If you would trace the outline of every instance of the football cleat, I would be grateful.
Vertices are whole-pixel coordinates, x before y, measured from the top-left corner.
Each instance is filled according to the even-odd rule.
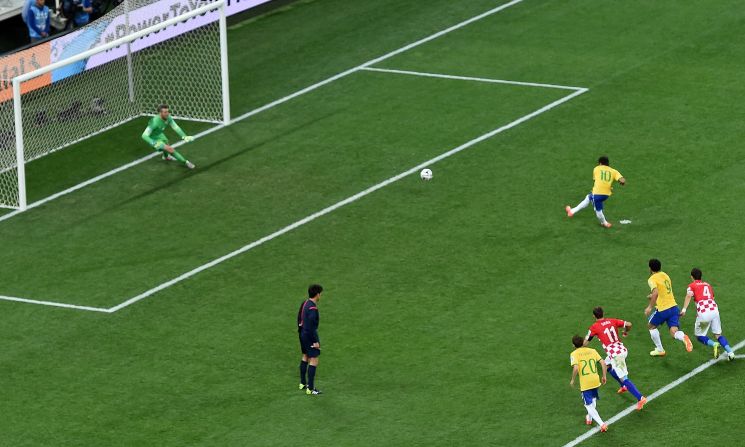
[[[589,416],[585,418],[585,425],[592,425],[592,420]]]
[[[626,386],[622,386],[617,390],[617,394],[622,394],[628,391],[627,387]]]
[[[637,405],[636,407],[637,411],[641,411],[644,406],[647,402],[647,398],[643,396],[642,397],[637,403]]]
[[[600,428],[600,431],[603,432],[607,432],[608,428],[608,425],[607,424],[603,424]]]
[[[571,210],[571,208],[568,204],[565,208],[566,213],[568,217],[572,218],[574,214]]]
[[[686,334],[684,337],[685,348],[687,352],[692,352],[693,348],[693,345],[690,339]]]
[[[302,390],[306,389],[307,385],[305,384],[300,383],[298,387],[300,389],[298,390]]]
[[[602,226],[606,228],[611,228],[612,226],[612,224],[608,222],[604,222],[606,223],[601,223],[601,227]]]
[[[320,390],[316,389],[314,389],[306,388],[305,393],[306,391],[306,395],[319,395],[323,393]]]
[[[185,164],[188,169],[195,169],[196,166],[194,164],[187,160]]]
[[[174,157],[169,154],[165,153],[163,153],[161,157],[162,160],[165,161],[172,161],[176,160]]]
[[[713,358],[716,359],[720,356],[721,352],[721,345],[717,342],[715,342],[713,346]]]
[[[731,361],[735,359],[735,355],[734,352],[729,352],[728,351],[727,356],[728,361]]]
[[[655,349],[650,352],[650,356],[659,357],[663,357],[667,354],[666,353],[665,351],[659,351],[656,349]]]

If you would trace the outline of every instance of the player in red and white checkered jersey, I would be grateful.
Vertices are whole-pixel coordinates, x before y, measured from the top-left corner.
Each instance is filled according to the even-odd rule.
[[[685,316],[687,308],[692,298],[696,301],[697,316],[695,324],[695,334],[697,338],[702,344],[713,347],[713,352],[714,358],[718,358],[723,347],[726,352],[728,360],[734,360],[734,353],[727,340],[722,334],[720,317],[717,303],[715,302],[713,289],[710,284],[702,280],[702,274],[701,270],[697,268],[693,268],[691,272],[691,277],[693,281],[688,287],[684,305],[680,313],[681,317]],[[719,342],[713,340],[707,336],[709,329],[710,329]]]
[[[623,328],[623,337],[627,336],[628,332],[632,326],[631,322],[617,319],[604,318],[604,312],[602,307],[597,307],[592,310],[596,321],[591,325],[585,338],[585,346],[595,337],[598,338],[607,354],[605,362],[608,368],[608,372],[621,386],[618,391],[619,394],[628,391],[632,393],[638,401],[637,406],[637,410],[641,410],[647,400],[638,390],[634,384],[628,377],[628,372],[626,362],[628,351],[619,338],[617,328]]]

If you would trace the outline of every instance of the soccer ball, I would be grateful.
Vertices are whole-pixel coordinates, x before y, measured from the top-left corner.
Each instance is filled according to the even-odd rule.
[[[424,168],[420,173],[420,176],[422,180],[431,180],[433,176],[432,170]]]

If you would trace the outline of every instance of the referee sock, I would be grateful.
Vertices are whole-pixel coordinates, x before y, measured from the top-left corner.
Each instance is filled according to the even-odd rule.
[[[309,365],[308,370],[308,387],[310,390],[314,390],[315,388],[314,382],[315,378],[316,370],[316,366],[313,365]]]
[[[625,386],[625,384],[616,373],[614,369],[610,368],[609,370],[608,368],[608,372],[621,386]]]
[[[655,345],[656,349],[660,352],[664,352],[664,348],[663,348],[660,336],[659,330],[657,328],[653,329],[650,329],[649,331],[651,338]]]
[[[590,195],[588,194],[582,202],[581,202],[575,207],[571,209],[572,214],[574,214],[583,209],[587,207],[590,203]]]
[[[300,367],[300,383],[304,385],[306,385],[306,375],[308,367],[308,362],[303,360],[301,360]]]
[[[626,387],[629,392],[639,401],[642,397],[642,395],[638,390],[635,385],[631,380],[627,378],[623,383]]]
[[[728,340],[722,335],[721,334],[718,338],[719,343],[724,347],[725,351],[729,353],[733,352],[732,349],[729,344]]]
[[[707,336],[697,336],[697,339],[703,344],[707,346],[714,346],[715,342]]]

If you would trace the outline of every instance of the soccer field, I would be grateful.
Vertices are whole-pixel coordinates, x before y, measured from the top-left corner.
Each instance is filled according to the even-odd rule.
[[[745,277],[741,210],[745,50],[736,37],[745,27],[745,9],[735,0],[598,2],[589,0],[421,1],[305,0],[229,27],[232,125],[209,132],[209,124],[180,122],[197,140],[178,149],[198,166],[194,172],[153,158],[50,201],[49,196],[150,154],[140,135],[148,120],[136,120],[27,165],[29,203],[42,203],[25,212],[0,214],[0,274],[3,398],[2,445],[213,446],[419,446],[481,445],[563,446],[588,432],[578,390],[569,388],[571,336],[587,332],[595,305],[634,324],[626,343],[630,376],[647,397],[660,390],[644,409],[613,420],[609,430],[580,440],[582,446],[740,444],[740,412],[745,411],[744,359],[708,363],[712,352],[693,339],[694,306],[680,324],[695,342],[692,354],[660,328],[668,356],[652,359],[645,315],[649,258],[660,258],[682,305],[691,267],[698,266],[715,289],[725,334],[734,346],[744,340],[745,303],[738,296]],[[324,395],[310,397],[297,390],[298,347],[295,316],[309,283],[323,284],[320,333],[323,349],[316,380]],[[563,209],[590,191],[592,166],[605,153],[629,182],[608,200],[605,213],[614,227],[602,229],[589,209],[568,220]],[[636,402],[608,379],[597,406],[607,420]],[[432,181],[421,181],[417,172],[425,165],[435,172]]]

